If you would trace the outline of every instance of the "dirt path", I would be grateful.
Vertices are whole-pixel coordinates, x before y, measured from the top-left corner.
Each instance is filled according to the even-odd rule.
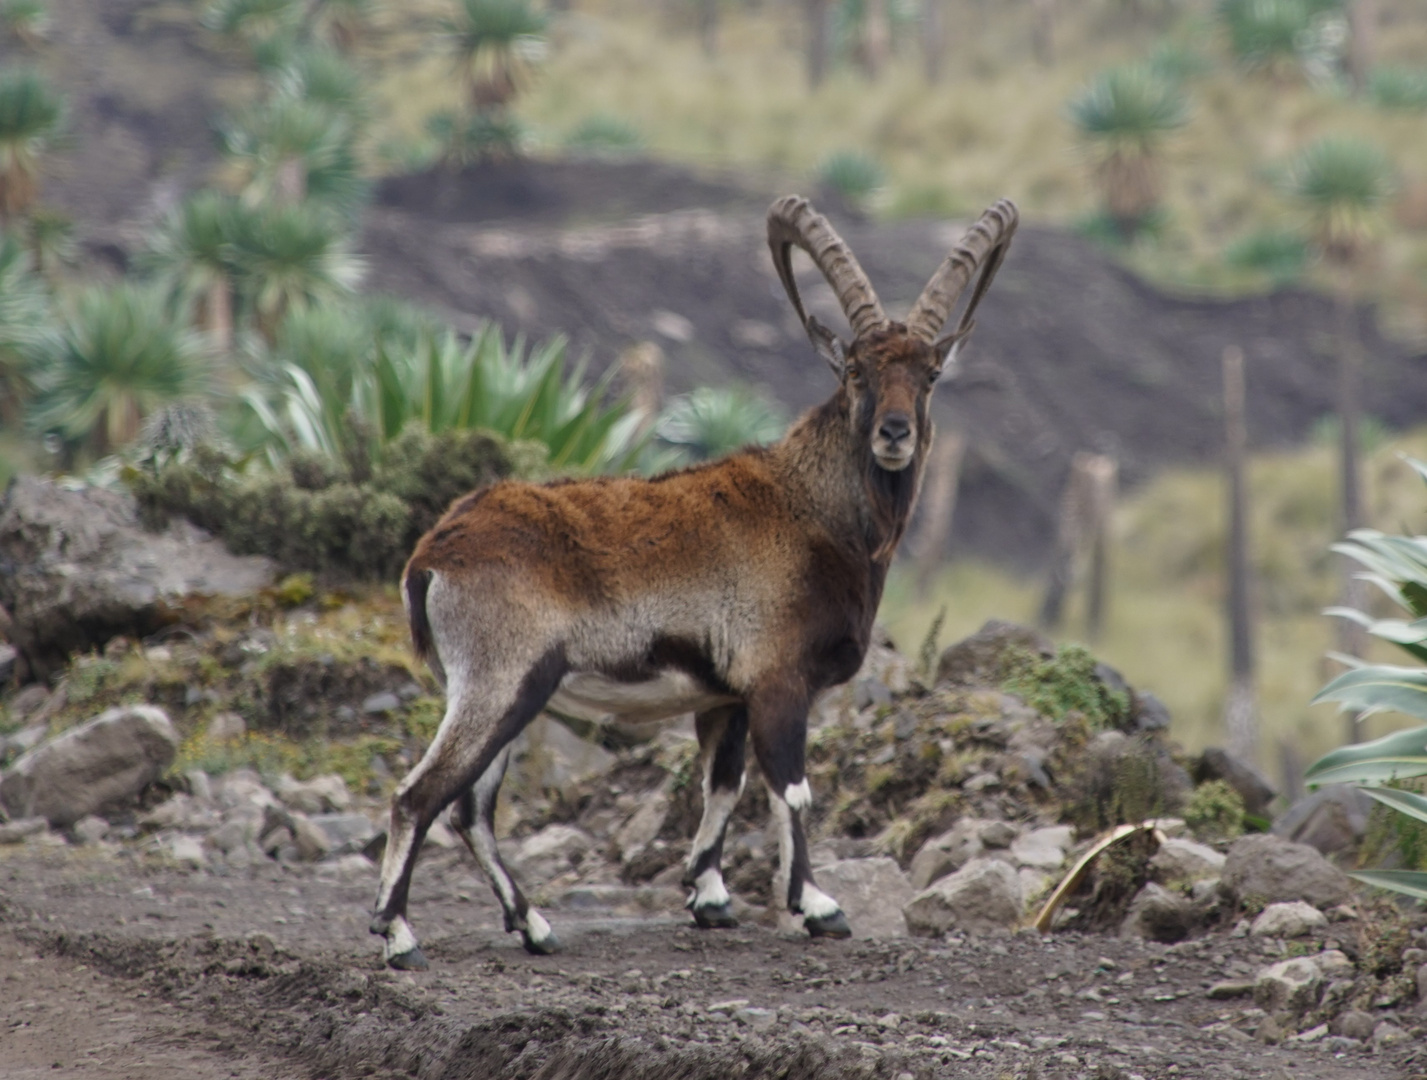
[[[575,891],[550,910],[567,949],[557,957],[530,958],[499,930],[498,912],[473,870],[449,853],[426,861],[415,879],[412,911],[434,969],[420,976],[383,971],[364,923],[375,874],[352,859],[334,869],[264,867],[242,876],[149,865],[131,855],[24,848],[0,852],[0,1077],[350,1077],[724,1077],[728,1076],[974,1078],[1292,1077],[1296,1079],[1416,1076],[1413,1044],[1382,1053],[1318,1042],[1295,1048],[1264,1047],[1241,1030],[1255,1019],[1248,1000],[1210,1001],[1205,988],[1219,979],[1244,978],[1275,956],[1273,943],[1217,936],[1170,947],[1100,936],[1024,934],[966,939],[821,942],[784,938],[763,925],[710,935],[688,926],[673,892],[620,893],[655,907],[647,913],[601,905],[598,891]]]

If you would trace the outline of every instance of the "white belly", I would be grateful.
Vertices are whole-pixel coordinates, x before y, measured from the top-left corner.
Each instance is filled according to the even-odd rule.
[[[590,721],[599,721],[611,715],[632,723],[656,722],[734,702],[737,698],[710,692],[687,674],[671,670],[643,682],[621,682],[598,674],[575,672],[566,675],[547,705],[550,711]]]

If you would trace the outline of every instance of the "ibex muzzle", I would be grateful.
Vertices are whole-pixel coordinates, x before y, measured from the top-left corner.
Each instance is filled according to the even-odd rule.
[[[542,708],[584,718],[612,715],[655,723],[691,711],[700,743],[704,812],[684,866],[692,918],[703,928],[735,924],[719,864],[724,832],[744,783],[745,740],[751,738],[780,836],[778,891],[812,936],[846,937],[851,930],[835,899],[816,888],[801,821],[812,800],[804,765],[808,709],[817,694],[852,677],[863,661],[892,555],[911,513],[933,432],[928,410],[930,395],[1005,254],[1017,221],[1014,206],[1001,201],[981,217],[934,275],[904,323],[891,322],[847,246],[803,198],[787,197],[770,208],[768,230],[775,266],[814,345],[839,377],[836,393],[800,418],[779,443],[659,477],[498,484],[461,498],[418,543],[402,578],[415,647],[446,685],[447,711],[431,747],[394,794],[373,930],[386,937],[385,960],[398,969],[427,966],[406,916],[408,887],[421,839],[438,813],[455,801],[453,824],[491,880],[507,924],[533,953],[557,947],[549,925],[530,905],[499,858],[491,818],[512,740]],[[792,245],[805,249],[832,285],[854,332],[849,344],[805,313],[789,265]],[[979,269],[980,277],[955,331],[937,336],[961,293]]]

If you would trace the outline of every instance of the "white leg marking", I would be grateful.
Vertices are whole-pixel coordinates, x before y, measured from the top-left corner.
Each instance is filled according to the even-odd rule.
[[[794,850],[792,815],[787,803],[775,792],[770,789],[769,798],[779,836],[779,864],[774,879],[774,896],[781,897],[786,904],[791,873]]]
[[[687,869],[691,870],[697,865],[699,858],[715,844],[734,810],[742,792],[742,781],[737,791],[720,790],[713,793],[706,778],[704,785],[704,809],[699,828],[693,841],[686,862]]]
[[[801,899],[802,912],[805,916],[815,918],[828,918],[840,912],[840,907],[835,900],[810,883],[805,881],[802,888]]]
[[[709,868],[699,875],[695,882],[694,890],[689,899],[687,906],[691,908],[700,908],[712,906],[722,906],[730,903],[730,896],[727,890],[720,871],[714,868]]]
[[[387,847],[383,858],[379,886],[379,891],[375,908],[379,912],[384,911],[390,900],[392,892],[410,853],[414,838],[413,830],[407,828],[400,840],[396,841],[391,834],[392,830],[389,823]]]
[[[551,936],[551,928],[548,923],[536,909],[530,908],[527,912],[524,931],[533,943],[539,944],[544,942]]]
[[[411,951],[417,947],[417,940],[410,926],[405,918],[398,916],[392,923],[385,937],[385,945],[384,956],[388,960]]]
[[[789,785],[784,792],[784,800],[792,810],[801,811],[811,806],[812,799],[811,790],[808,782],[805,778],[797,784]]]

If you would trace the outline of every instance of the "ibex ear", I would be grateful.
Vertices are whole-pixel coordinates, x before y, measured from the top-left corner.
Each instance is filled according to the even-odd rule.
[[[939,379],[950,379],[956,375],[961,348],[976,326],[973,320],[934,342],[933,349],[941,364]]]
[[[810,339],[819,355],[825,360],[836,375],[841,379],[845,364],[846,346],[835,333],[820,323],[815,317],[809,316],[806,323],[806,328]]]

